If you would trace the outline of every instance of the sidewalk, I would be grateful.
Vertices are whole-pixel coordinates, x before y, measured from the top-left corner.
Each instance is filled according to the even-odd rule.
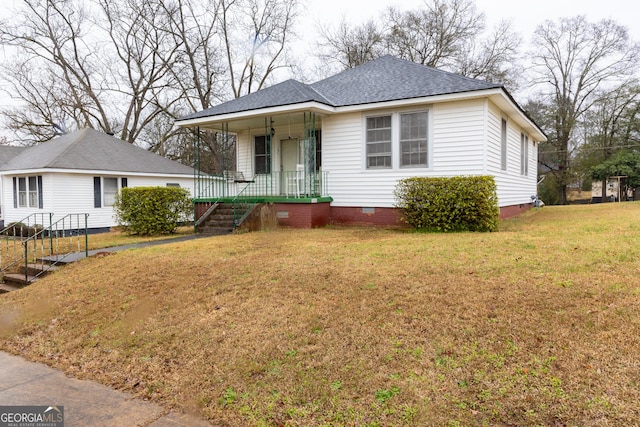
[[[184,236],[160,240],[151,241],[132,244],[121,246],[109,247],[98,249],[88,251],[88,255],[92,256],[98,253],[115,252],[136,248],[146,247],[180,242],[203,238],[212,237],[211,235],[199,234],[190,234]],[[76,252],[64,256],[64,257],[61,263],[65,264],[74,262],[85,258],[85,252]],[[53,255],[48,257],[43,257],[43,261],[57,261],[57,256]]]
[[[212,426],[208,421],[192,416],[166,410],[158,404],[137,399],[123,392],[116,391],[97,383],[71,378],[43,364],[30,362],[4,352],[0,352],[0,406],[27,406],[31,405],[48,406],[64,406],[64,427],[103,426],[107,427],[122,426],[166,427],[183,426]]]

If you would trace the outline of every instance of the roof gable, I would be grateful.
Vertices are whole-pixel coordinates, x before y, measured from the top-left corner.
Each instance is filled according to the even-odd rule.
[[[193,174],[193,169],[178,162],[170,160],[156,154],[130,144],[112,136],[92,129],[82,129],[25,149],[12,159],[0,167],[2,171],[19,170],[51,169],[86,170],[163,174]]]

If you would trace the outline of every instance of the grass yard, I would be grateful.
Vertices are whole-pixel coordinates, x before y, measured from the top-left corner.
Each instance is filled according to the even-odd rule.
[[[89,378],[130,393],[209,418],[218,425],[279,426],[496,426],[529,425],[566,426],[637,425],[640,413],[640,202],[543,208],[501,223],[499,233],[419,234],[397,230],[338,228],[269,231],[211,238],[128,251],[76,263],[22,290],[0,296],[1,349],[46,363],[79,378]]]

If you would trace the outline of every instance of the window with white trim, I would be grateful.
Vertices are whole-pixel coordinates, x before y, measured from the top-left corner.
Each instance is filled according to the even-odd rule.
[[[254,136],[254,156],[255,174],[271,174],[271,151],[272,147],[271,142],[272,137],[269,135]]]
[[[109,207],[115,203],[115,198],[120,188],[124,188],[128,186],[128,179],[125,177],[120,178],[112,177],[101,177],[97,176],[93,177],[94,189],[94,208]]]
[[[523,133],[521,133],[521,175],[528,175],[528,136]]]
[[[42,176],[26,176],[22,177],[13,177],[14,203],[14,207],[17,208],[31,207],[32,208],[42,208]]]
[[[104,206],[112,206],[115,202],[115,197],[118,191],[118,178],[109,178],[105,177],[103,180],[103,194]]]
[[[391,168],[392,164],[391,145],[392,147],[391,118],[391,114],[386,116],[370,117],[366,119],[366,165],[367,169],[384,168]]]
[[[400,167],[427,167],[428,157],[427,153],[428,139],[428,111],[405,113],[400,114],[400,152],[401,150],[400,163]]]

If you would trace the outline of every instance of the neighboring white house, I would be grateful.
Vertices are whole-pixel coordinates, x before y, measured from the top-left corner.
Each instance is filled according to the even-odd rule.
[[[303,169],[322,190],[306,192],[309,203],[328,203],[322,214],[329,217],[324,222],[388,224],[396,221],[394,190],[399,179],[417,176],[491,175],[495,178],[502,217],[511,216],[532,206],[532,196],[537,194],[537,144],[547,139],[543,132],[526,114],[502,85],[465,77],[388,56],[380,58],[312,84],[290,80],[182,118],[176,123],[180,126],[233,134],[237,137],[237,170],[253,184],[271,180],[277,183],[269,195],[274,196],[281,222],[290,225],[319,225],[324,221],[298,221],[291,216],[301,214],[299,206],[290,204],[289,176]],[[220,195],[196,195],[196,200],[213,201]]]
[[[55,138],[48,142],[29,147],[16,147],[0,146],[0,167],[2,215],[5,224],[19,221],[34,213],[54,213],[53,222],[69,214],[88,213],[88,229],[106,229],[116,224],[112,205],[116,194],[122,187],[155,186],[179,186],[188,189],[193,195],[194,170],[190,167],[165,158],[93,129],[84,129]]]

